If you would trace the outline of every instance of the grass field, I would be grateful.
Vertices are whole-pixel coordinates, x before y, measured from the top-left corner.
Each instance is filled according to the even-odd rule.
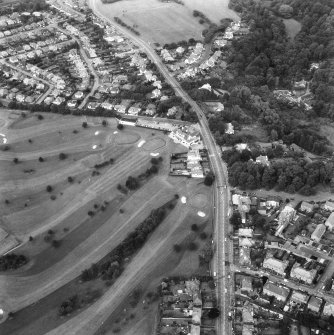
[[[18,311],[13,320],[8,320],[0,325],[0,334],[43,334],[57,327],[55,332],[61,334],[64,322],[73,322],[70,327],[82,327],[75,322],[83,316],[86,310],[76,312],[71,319],[58,317],[57,308],[78,284],[75,278],[85,269],[102,258],[157,207],[173,197],[175,193],[184,194],[190,199],[195,194],[194,200],[185,205],[178,205],[153,235],[145,246],[127,266],[125,280],[122,276],[119,283],[110,290],[98,283],[80,286],[78,292],[83,293],[87,290],[100,289],[106,294],[98,301],[103,311],[103,318],[107,319],[113,310],[103,308],[111,304],[116,308],[123,303],[123,293],[131,292],[133,283],[139,283],[145,290],[148,277],[156,280],[169,273],[185,258],[188,269],[198,269],[198,254],[186,252],[175,255],[172,248],[174,243],[198,238],[191,233],[190,226],[193,222],[204,223],[210,215],[210,189],[205,187],[202,181],[183,178],[173,178],[168,176],[170,153],[184,151],[183,147],[175,144],[161,132],[141,128],[127,127],[115,134],[116,122],[110,118],[107,127],[102,127],[100,118],[88,118],[88,129],[81,128],[82,117],[61,116],[43,113],[44,119],[39,121],[33,114],[23,118],[17,113],[0,111],[0,130],[8,139],[9,150],[0,152],[0,195],[9,202],[0,204],[1,217],[0,226],[21,240],[22,244],[15,252],[27,255],[31,262],[17,271],[0,274],[0,307],[7,311]],[[117,190],[117,183],[123,184],[129,175],[135,176],[145,171],[150,165],[151,151],[158,153],[164,159],[159,173],[145,182],[137,191],[124,194]],[[98,170],[100,175],[91,176],[95,164],[103,162],[114,157],[114,163]],[[61,241],[60,248],[55,248],[44,239],[49,229],[53,230],[52,238]],[[85,318],[94,331],[98,329],[95,320]],[[204,219],[196,215],[199,208],[208,214]],[[59,152],[64,152],[69,156],[61,161],[58,156]],[[138,314],[140,325],[150,326]],[[39,162],[35,153],[46,158],[44,162]],[[98,140],[100,145],[97,151],[91,148]],[[104,211],[99,210],[105,202],[109,203]],[[15,164],[11,157],[18,157],[19,163]],[[51,192],[46,191],[47,184],[53,187]],[[87,214],[92,209],[95,214],[92,218]],[[75,178],[72,182],[67,181],[68,176]],[[117,295],[112,299],[109,291]],[[128,281],[129,276],[133,278],[133,282]],[[74,333],[83,334],[80,329]],[[29,241],[29,236],[33,236],[33,241]],[[138,147],[140,141],[146,142]],[[77,149],[83,143],[85,147]],[[66,327],[65,334],[70,334]]]
[[[285,25],[288,36],[293,40],[297,34],[298,34],[301,29],[301,23],[297,21],[296,20],[291,18],[292,19],[283,19],[284,25]]]
[[[100,0],[91,0],[96,2],[98,8],[112,19],[116,16],[120,18],[127,24],[131,26],[136,26],[136,30],[140,32],[142,38],[151,42],[157,42],[161,44],[186,40],[190,38],[201,39],[201,33],[206,26],[199,24],[198,19],[193,17],[192,13],[195,9],[200,11],[207,15],[212,21],[218,23],[220,19],[228,17],[234,19],[238,19],[237,14],[228,8],[228,0],[184,0],[184,6],[172,2],[168,3],[163,3],[157,0],[133,0],[121,1],[111,4],[102,4]]]

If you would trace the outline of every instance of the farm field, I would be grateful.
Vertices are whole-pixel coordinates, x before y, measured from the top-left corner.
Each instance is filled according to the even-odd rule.
[[[201,39],[201,33],[205,26],[201,25],[193,15],[193,10],[198,10],[209,16],[207,17],[217,24],[221,18],[227,18],[238,19],[238,15],[228,8],[228,0],[209,0],[205,1],[197,0],[184,0],[184,6],[172,2],[164,3],[157,0],[131,0],[119,1],[112,4],[104,4],[99,0],[90,0],[96,2],[96,6],[107,16],[112,19],[116,16],[129,25],[132,26],[141,33],[140,37],[153,43],[158,43],[162,44],[187,40],[190,38]]]
[[[161,132],[142,128],[126,127],[119,131],[115,119],[108,119],[108,126],[102,127],[102,118],[88,118],[43,114],[44,120],[39,120],[33,113],[24,117],[9,111],[0,111],[0,131],[7,139],[9,148],[0,150],[0,188],[1,200],[0,207],[1,213],[0,226],[22,243],[14,252],[29,257],[28,263],[18,270],[0,273],[0,307],[7,312],[15,312],[14,318],[0,324],[0,333],[17,335],[31,333],[37,335],[49,332],[57,334],[84,334],[86,330],[81,330],[83,317],[88,328],[97,332],[100,324],[95,318],[87,318],[86,312],[95,307],[102,311],[94,316],[113,321],[113,314],[136,285],[142,285],[143,290],[154,290],[161,277],[174,273],[178,264],[187,264],[187,272],[194,273],[198,270],[198,253],[186,251],[186,244],[195,239],[199,248],[205,243],[189,227],[195,222],[204,230],[209,230],[211,189],[204,186],[202,180],[168,177],[170,152],[186,151],[184,147],[175,144]],[[79,284],[77,278],[82,271],[105,256],[149,215],[152,209],[157,208],[172,198],[176,194],[188,196],[188,204],[179,203],[152,235],[144,246],[126,266],[125,270],[112,287],[107,288],[100,279],[93,283]],[[57,311],[61,303],[76,289],[83,294],[96,290],[105,293],[94,304],[65,318],[59,316]],[[144,172],[149,167],[153,151],[163,158],[159,173],[144,180],[138,190],[125,193],[117,189],[118,184],[124,185],[128,176],[136,176]],[[151,322],[145,323],[145,317],[139,312],[135,321],[150,328]],[[184,249],[180,254],[173,251],[173,243],[184,243]],[[112,158],[113,163],[101,168],[94,168],[95,164],[105,162]],[[197,216],[198,209],[207,213],[205,218]],[[81,127],[83,120],[88,122],[88,128]],[[60,159],[59,152],[65,153],[67,157]],[[60,241],[56,248],[51,241]],[[18,158],[19,162],[15,163],[12,157]],[[47,184],[51,186],[51,191],[46,189]],[[39,161],[37,157],[43,157],[44,161]],[[23,170],[34,170],[30,174]]]

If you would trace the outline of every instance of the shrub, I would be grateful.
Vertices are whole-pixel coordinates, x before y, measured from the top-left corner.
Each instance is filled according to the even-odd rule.
[[[107,124],[108,124],[106,120],[103,120],[102,123],[103,126],[107,126]]]
[[[88,126],[87,122],[83,122],[82,125],[83,128],[87,128]]]
[[[65,160],[67,157],[68,156],[64,153],[60,153],[59,155],[59,159],[61,160]]]
[[[7,151],[10,150],[10,146],[9,145],[5,145],[2,149],[3,151]]]
[[[53,189],[51,185],[47,185],[46,189],[47,193],[48,191],[49,193],[53,191]]]
[[[39,114],[37,116],[38,121],[39,120],[43,120],[44,119],[43,115]]]
[[[7,199],[5,199],[5,204],[9,205],[8,204],[11,202]]]
[[[74,131],[73,129],[73,133],[76,134],[79,132],[79,131],[75,129]]]
[[[118,124],[117,127],[117,129],[122,130],[124,129],[124,125],[122,124]]]
[[[215,178],[212,172],[210,172],[205,176],[204,183],[207,186],[211,186],[213,183],[215,179]]]
[[[18,164],[19,162],[19,160],[16,156],[13,160],[14,164]]]
[[[188,250],[193,251],[197,250],[198,247],[196,243],[194,242],[190,242],[188,245]]]
[[[32,139],[28,139],[28,142],[31,143],[33,142]]]
[[[54,201],[55,200],[57,199],[56,195],[52,195],[51,194],[50,199]]]
[[[69,176],[67,179],[69,183],[73,183],[74,179],[73,177]]]
[[[49,229],[48,232],[49,235],[53,235],[55,232],[51,229]]]
[[[17,269],[22,266],[26,264],[28,261],[28,259],[23,255],[11,254],[7,254],[5,255],[0,257],[0,271],[4,271]]]
[[[44,158],[43,157],[39,157],[38,161],[39,159],[39,162],[44,162]]]
[[[174,244],[173,247],[174,251],[178,253],[182,251],[182,247],[178,244]]]
[[[61,241],[57,240],[53,240],[52,242],[52,246],[55,248],[59,248],[61,244]]]
[[[203,241],[204,240],[207,238],[207,233],[203,232],[200,233],[200,237]]]
[[[88,211],[88,215],[91,217],[93,217],[95,215],[94,211],[90,211],[92,210]]]
[[[125,184],[128,189],[133,190],[137,189],[139,186],[139,182],[135,177],[129,176],[126,182],[126,184]]]
[[[159,160],[158,159],[153,157],[152,159],[151,157],[151,164],[156,165],[160,164],[159,163]]]
[[[194,231],[198,231],[198,229],[199,229],[197,224],[192,224],[191,226],[191,230]]]

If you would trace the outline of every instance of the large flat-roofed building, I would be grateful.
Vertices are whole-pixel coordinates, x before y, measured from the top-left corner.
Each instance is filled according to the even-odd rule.
[[[288,205],[287,204],[281,212],[278,219],[278,227],[275,235],[281,235],[286,226],[292,221],[295,215],[295,211],[296,212],[294,208]]]
[[[281,261],[272,257],[269,257],[265,259],[263,263],[263,268],[268,269],[269,269],[280,275],[285,275],[285,271],[288,265],[288,261]]]
[[[318,224],[316,228],[312,234],[310,238],[316,242],[320,242],[323,236],[326,231],[326,226],[323,224]]]
[[[323,309],[323,315],[327,316],[331,316],[332,314],[334,317],[334,304],[330,302],[326,302]]]
[[[316,313],[319,313],[322,303],[322,299],[318,297],[314,296],[312,296],[309,301],[307,306],[309,310],[310,310]]]
[[[303,201],[301,204],[300,209],[301,211],[309,213],[313,211],[314,205],[310,203]]]
[[[312,284],[312,283],[315,278],[317,274],[317,269],[307,270],[300,266],[300,264],[296,263],[295,263],[292,268],[291,270],[290,277],[298,280],[308,284]]]
[[[267,281],[263,288],[263,294],[264,294],[268,296],[273,296],[278,300],[284,302],[285,302],[289,295],[290,291],[289,289],[283,286],[279,286],[273,283],[274,282]]]

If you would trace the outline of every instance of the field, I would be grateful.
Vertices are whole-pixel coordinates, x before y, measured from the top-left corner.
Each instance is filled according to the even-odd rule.
[[[135,0],[121,1],[111,4],[102,4],[100,0],[90,0],[96,2],[97,8],[105,15],[112,19],[116,16],[129,25],[132,26],[141,33],[141,38],[150,42],[155,43],[156,42],[162,44],[187,40],[190,38],[201,39],[201,33],[205,27],[199,23],[197,18],[193,17],[192,13],[195,9],[204,13],[212,22],[219,23],[220,19],[228,17],[234,19],[238,19],[237,14],[228,8],[228,0],[184,0],[184,6],[172,2],[164,3],[157,0]]]
[[[286,28],[288,36],[293,40],[297,34],[298,34],[301,29],[301,23],[297,21],[294,19],[283,19],[284,24]]]
[[[127,296],[138,286],[145,292],[154,290],[162,277],[172,274],[206,273],[206,269],[199,268],[198,252],[211,236],[211,189],[206,187],[201,180],[168,177],[170,153],[184,151],[183,147],[175,144],[161,132],[141,128],[127,127],[119,132],[115,119],[109,119],[106,127],[102,127],[102,119],[43,114],[44,119],[40,120],[33,113],[23,117],[18,113],[0,111],[0,131],[8,140],[8,150],[0,150],[0,188],[1,200],[0,205],[1,217],[0,226],[22,243],[15,252],[25,254],[29,259],[28,264],[18,270],[0,274],[0,307],[7,312],[15,312],[14,318],[0,324],[0,333],[11,335],[26,334],[92,334],[99,330],[102,320],[108,325],[113,325],[120,306],[127,303]],[[77,278],[83,270],[102,258],[148,216],[151,210],[160,206],[176,195],[188,197],[187,205],[179,202],[142,248],[126,266],[125,270],[109,289],[101,280],[80,284]],[[58,316],[57,311],[61,303],[75,291],[82,295],[97,291],[103,293],[102,297],[66,318]],[[159,173],[144,180],[138,190],[125,193],[118,191],[117,184],[124,184],[128,176],[137,176],[149,167],[153,151],[163,158]],[[131,328],[136,324],[144,329],[143,334],[152,326],[152,319],[145,317],[146,309],[139,306],[131,323],[127,321],[127,331],[131,332]],[[202,231],[207,231],[207,238],[203,240],[189,227],[196,222]],[[199,246],[197,251],[186,250],[191,240]],[[177,254],[173,249],[175,242],[183,245],[183,251]],[[114,159],[113,163],[97,169],[93,165],[108,161]],[[203,219],[196,214],[199,209],[207,215]],[[88,128],[81,127],[83,120],[88,122]],[[51,240],[59,241],[59,246],[55,248]],[[58,156],[61,152],[67,155],[62,159]],[[52,186],[51,191],[46,189],[47,185]],[[90,210],[94,215],[87,215]]]

